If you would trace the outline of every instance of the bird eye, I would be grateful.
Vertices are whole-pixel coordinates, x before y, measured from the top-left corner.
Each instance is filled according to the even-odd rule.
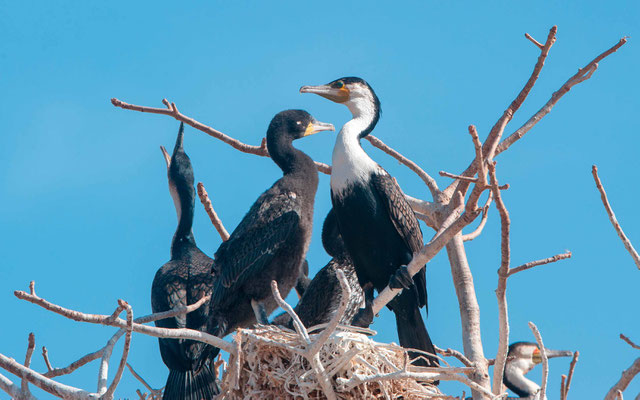
[[[297,125],[301,125],[301,121],[297,121],[296,123]]]
[[[337,83],[336,81],[335,87],[339,89],[344,87],[344,82],[342,81],[338,81]]]

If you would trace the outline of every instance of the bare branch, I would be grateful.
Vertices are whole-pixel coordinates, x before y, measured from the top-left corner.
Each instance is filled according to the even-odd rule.
[[[367,135],[365,138],[374,146],[395,158],[401,163],[408,167],[420,177],[429,189],[433,197],[436,198],[439,193],[439,189],[434,179],[415,163],[387,145],[378,138],[372,135]]]
[[[137,323],[133,323],[133,328],[134,332],[142,333],[150,336],[175,339],[190,339],[206,343],[219,348],[231,354],[235,354],[235,348],[231,343],[227,342],[222,339],[204,332],[185,328],[175,329],[161,328],[148,326]],[[119,318],[112,318],[113,315],[109,316],[94,314],[86,314],[59,306],[37,296],[31,295],[22,291],[15,291],[14,294],[19,299],[28,301],[41,307],[75,321],[112,326],[123,328],[127,327],[126,321]]]
[[[126,363],[127,366],[131,373],[138,381],[142,383],[144,387],[148,390],[151,396],[151,398],[161,398],[163,389],[153,389],[133,368],[129,363]],[[142,397],[142,393],[138,393],[138,395]]]
[[[633,363],[627,370],[623,371],[620,379],[609,391],[606,395],[604,400],[614,400],[617,395],[617,391],[624,391],[628,386],[633,379],[640,371],[640,358],[637,358]]]
[[[596,165],[592,165],[592,173],[597,187],[600,192],[603,204],[611,222],[623,243],[625,247],[630,254],[638,268],[640,269],[640,256],[624,233],[619,223],[616,218],[614,213],[610,205],[605,191],[598,175],[598,170]]]
[[[577,351],[575,352],[574,352],[572,360],[570,364],[568,375],[567,374],[566,384],[561,387],[561,395],[560,400],[566,400],[570,387],[575,368],[579,357],[579,352]]]
[[[49,372],[53,371],[52,365],[49,360],[47,348],[44,345],[42,348],[42,355],[45,363]]]
[[[530,322],[528,324],[534,335],[539,348],[542,360],[542,377],[541,386],[539,394],[539,399],[545,399],[547,382],[548,376],[548,359],[542,338],[540,333],[536,325]]]
[[[472,183],[477,183],[478,179],[476,178],[459,175],[452,174],[445,171],[440,171],[439,174],[441,176],[461,180]]]
[[[508,308],[506,297],[507,279],[509,275],[510,257],[510,217],[501,196],[495,170],[496,162],[488,163],[489,174],[492,193],[495,197],[495,203],[500,215],[501,223],[501,262],[498,272],[498,285],[496,290],[496,294],[499,308],[499,344],[494,366],[492,391],[496,396],[502,392],[502,387],[504,371],[508,352],[509,330]]]
[[[307,329],[301,321],[299,317],[295,312],[291,306],[283,299],[279,291],[276,280],[271,280],[271,287],[272,293],[275,299],[277,304],[286,312],[291,316],[293,323],[294,327],[300,336],[308,343],[310,343],[309,335]]]
[[[228,240],[230,236],[228,232],[225,228],[222,222],[213,208],[212,204],[210,200],[207,192],[202,182],[198,182],[197,187],[197,191],[200,199],[206,211],[209,216],[212,223],[223,241]]]
[[[171,103],[167,100],[163,98],[163,102],[167,108],[158,108],[134,105],[122,101],[112,97],[111,102],[114,106],[125,109],[141,112],[166,115],[170,116],[191,126],[229,145],[235,149],[245,153],[257,155],[265,157],[269,157],[267,149],[265,145],[256,146],[248,145],[221,132],[209,126],[203,124],[195,120],[180,113],[175,103]],[[315,162],[317,169],[326,174],[330,174],[330,167],[323,163]]]
[[[35,337],[33,333],[30,333],[28,337],[28,346],[27,351],[25,357],[24,365],[26,368],[30,368],[31,361],[32,357],[35,347]],[[23,375],[21,382],[22,397],[28,396],[29,392],[28,381]]]
[[[530,35],[527,33],[525,33],[525,37],[529,40],[535,45],[542,50],[544,46],[544,45],[540,43],[536,40]]]
[[[482,210],[482,218],[480,223],[476,229],[472,232],[467,234],[463,234],[462,237],[463,241],[471,241],[478,237],[482,232],[485,226],[488,219],[488,213],[489,209],[493,196],[492,192],[489,192],[488,198]]]
[[[631,346],[632,348],[640,350],[640,346],[636,345],[633,341],[623,334],[621,333],[619,337]]]
[[[473,363],[459,351],[449,348],[445,350],[439,348],[435,346],[434,346],[437,352],[443,356],[447,357],[451,356],[456,358],[460,361],[467,367],[472,367]]]
[[[124,346],[123,351],[118,369],[111,384],[106,392],[102,398],[108,399],[112,399],[115,391],[121,379],[126,363],[130,349],[130,345],[132,336],[133,328],[133,312],[131,306],[126,302],[122,300],[118,300],[119,305],[124,306],[126,313],[126,319],[127,325]]]
[[[569,92],[571,88],[577,84],[582,82],[589,78],[593,74],[597,67],[597,63],[606,57],[618,50],[621,46],[625,44],[628,39],[622,38],[618,43],[606,51],[602,53],[575,74],[561,86],[561,88],[554,92],[550,100],[535,114],[521,127],[512,134],[506,138],[500,144],[496,150],[496,155],[501,153],[510,147],[514,143],[520,139],[545,116],[549,113],[562,96]]]
[[[436,233],[432,240],[423,247],[413,258],[411,262],[407,265],[409,274],[413,277],[429,261],[457,234],[462,230],[462,228],[468,225],[480,214],[481,210],[480,209],[470,212],[465,212],[446,228],[441,228],[441,232]],[[398,294],[400,293],[401,289],[392,289],[388,286],[374,299],[373,306],[373,310],[374,316],[390,301]]]
[[[509,270],[508,275],[510,276],[516,273],[533,268],[534,267],[551,263],[562,260],[571,258],[572,254],[569,250],[565,253],[559,254],[545,259],[534,261],[529,262]]]

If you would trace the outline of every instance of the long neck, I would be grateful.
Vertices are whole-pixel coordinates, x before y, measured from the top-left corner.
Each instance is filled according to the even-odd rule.
[[[272,134],[267,143],[268,150],[271,157],[280,168],[285,176],[290,175],[309,175],[311,171],[315,172],[317,180],[317,174],[314,162],[310,157],[303,152],[293,147],[291,139],[285,135]]]
[[[367,180],[370,174],[379,169],[379,166],[369,157],[361,146],[360,141],[363,132],[375,125],[374,119],[374,115],[368,112],[358,114],[354,114],[354,118],[345,124],[338,135],[333,151],[332,161],[331,187],[335,195],[338,195],[345,189],[356,182],[362,182]]]
[[[178,219],[178,225],[172,240],[171,249],[171,255],[172,259],[181,258],[190,247],[195,246],[195,240],[193,236],[192,229],[194,214],[194,209],[195,195],[193,187],[189,188],[177,188],[171,183],[170,189],[174,202]]]
[[[541,387],[524,376],[524,370],[516,363],[510,363],[505,367],[504,380],[504,384],[515,393],[522,398],[525,398],[531,396],[537,392]]]

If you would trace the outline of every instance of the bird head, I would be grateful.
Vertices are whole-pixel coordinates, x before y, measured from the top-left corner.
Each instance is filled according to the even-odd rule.
[[[273,139],[276,134],[286,136],[289,140],[294,140],[314,134],[321,131],[334,131],[335,129],[333,125],[329,123],[319,122],[307,112],[303,110],[285,110],[275,115],[271,122],[267,134],[267,143],[271,142],[270,135]]]

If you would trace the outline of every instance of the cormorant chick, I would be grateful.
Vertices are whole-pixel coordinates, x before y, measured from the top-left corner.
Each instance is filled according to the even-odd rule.
[[[405,289],[388,304],[395,314],[400,344],[406,348],[413,348],[435,354],[435,350],[420,313],[420,308],[427,305],[425,273],[424,269],[410,279],[406,266],[423,245],[423,239],[417,218],[394,179],[379,165],[368,156],[361,146],[360,141],[373,130],[380,117],[380,103],[373,89],[361,78],[350,77],[339,79],[322,86],[303,86],[299,91],[303,93],[315,93],[332,101],[346,105],[354,117],[343,126],[337,138],[332,157],[331,196],[340,231],[349,254],[354,263],[359,282],[363,288],[371,284],[378,292],[388,286]],[[437,357],[429,357],[429,361],[417,360],[416,365],[438,365]],[[354,323],[366,325],[371,322],[361,320]],[[367,293],[367,297],[372,297],[372,293]]]
[[[322,232],[322,242],[326,252],[333,257],[326,266],[317,273],[300,300],[294,310],[306,328],[330,322],[340,305],[343,293],[337,275],[338,270],[343,271],[348,282],[351,292],[347,308],[340,322],[346,325],[350,324],[364,302],[364,293],[358,282],[353,264],[346,250],[338,229],[335,213],[331,209],[324,222]],[[273,324],[286,326],[293,330],[292,319],[286,312],[273,319]]]
[[[503,378],[504,385],[507,387],[521,398],[540,400],[539,395],[540,386],[524,376],[538,364],[542,363],[542,357],[539,349],[536,343],[526,342],[514,342],[509,347]],[[561,351],[546,349],[547,358],[564,357],[574,356],[572,351]]]
[[[271,290],[271,281],[276,280],[281,295],[286,296],[297,281],[311,238],[314,201],[318,183],[318,175],[314,162],[309,156],[293,147],[292,141],[324,130],[334,130],[333,125],[316,121],[311,115],[302,110],[289,110],[278,113],[272,120],[267,131],[267,148],[271,157],[283,172],[283,176],[259,197],[226,242],[222,243],[214,256],[213,272],[216,277],[210,307],[209,332],[221,338],[239,327],[247,327],[257,323],[268,324],[267,317],[277,306]]]
[[[202,252],[196,245],[192,231],[195,196],[193,169],[189,158],[183,148],[183,135],[184,127],[182,122],[171,159],[167,159],[168,177],[170,192],[173,198],[178,218],[178,225],[171,244],[171,259],[158,270],[153,281],[151,301],[153,313],[168,311],[176,307],[191,305],[212,292],[213,278],[210,273],[213,260]],[[181,339],[167,339],[159,338],[159,346],[163,361],[170,371],[162,399],[180,400],[185,399],[210,399],[219,392],[215,379],[213,368],[209,363],[209,358],[202,356],[210,352],[209,345],[196,341]],[[166,328],[187,328],[205,331],[208,318],[209,307],[206,303],[195,311],[188,314],[156,321],[156,326]]]

